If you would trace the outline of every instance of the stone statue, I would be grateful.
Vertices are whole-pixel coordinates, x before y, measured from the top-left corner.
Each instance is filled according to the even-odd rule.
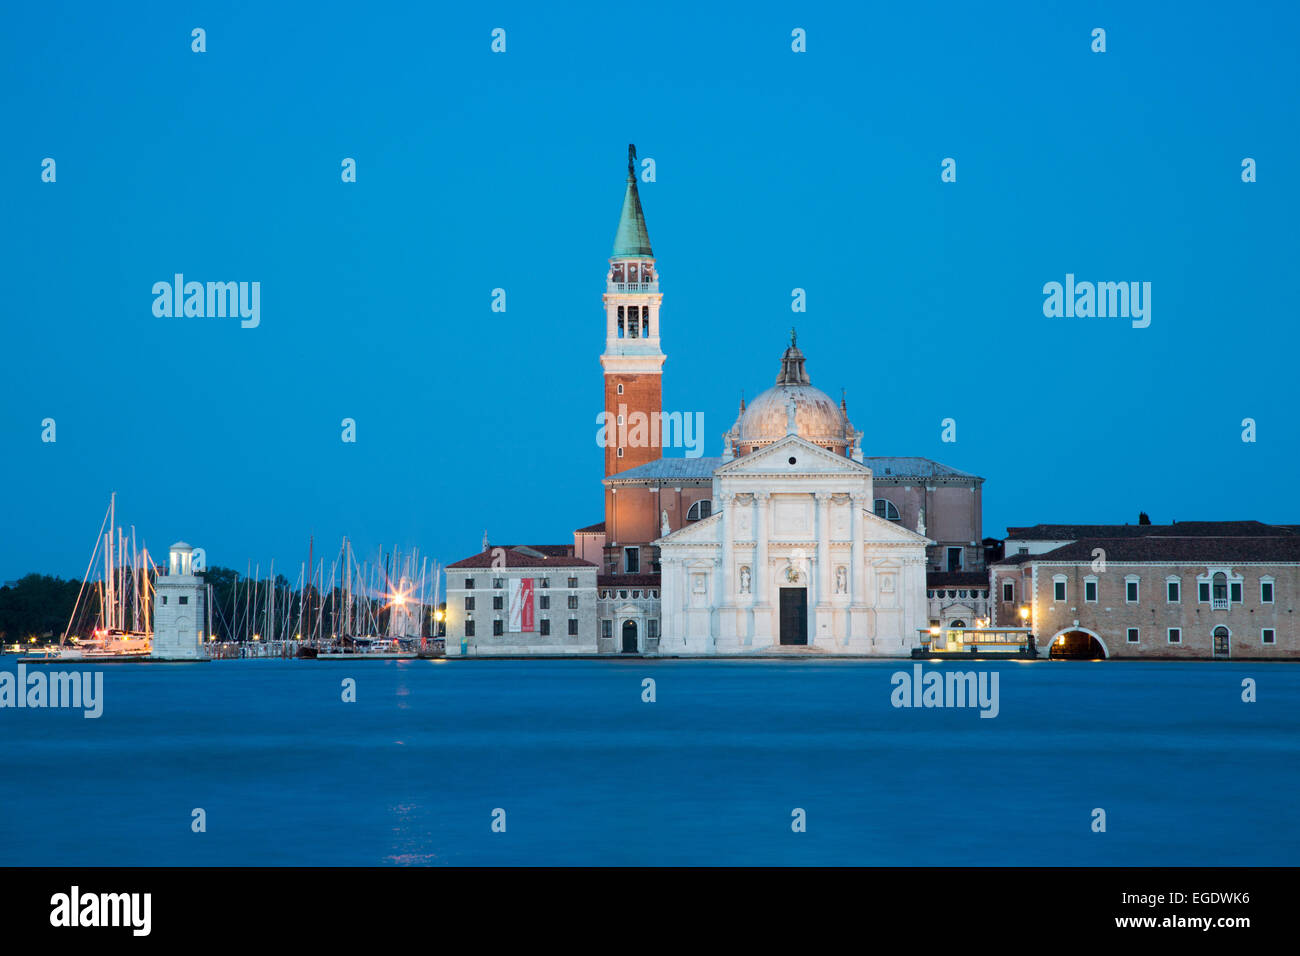
[[[661,510],[661,534],[665,536],[670,533],[670,529],[668,515],[666,510]]]
[[[750,593],[751,577],[750,567],[746,566],[742,566],[740,570],[740,594],[746,594]]]
[[[919,511],[918,524],[917,530],[919,534],[924,535],[926,534],[925,518],[925,511],[923,506]]]
[[[787,401],[787,434],[792,435],[797,434],[796,416],[797,406],[793,396]]]
[[[835,577],[835,587],[836,593],[841,594],[846,593],[847,589],[847,574],[845,566],[840,566],[836,568]]]

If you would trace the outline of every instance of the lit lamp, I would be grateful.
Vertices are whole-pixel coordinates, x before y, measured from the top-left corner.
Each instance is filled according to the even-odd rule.
[[[1023,626],[1027,626],[1027,622],[1029,617],[1029,609],[1026,605],[1021,605],[1018,611],[1019,616]]]

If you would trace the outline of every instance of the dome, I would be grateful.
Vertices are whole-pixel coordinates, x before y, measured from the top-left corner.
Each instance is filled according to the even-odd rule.
[[[781,384],[768,389],[751,402],[737,421],[737,440],[743,443],[770,442],[785,436],[788,432],[788,405],[794,401],[796,431],[799,436],[813,442],[830,441],[844,442],[846,419],[837,404],[825,393],[810,384]]]
[[[844,402],[836,403],[825,393],[812,385],[804,367],[805,359],[792,334],[791,343],[782,356],[781,369],[774,386],[763,392],[747,406],[742,402],[741,412],[728,437],[736,455],[744,455],[786,436],[789,432],[790,407],[793,402],[795,432],[799,437],[847,456],[860,435],[849,422]]]

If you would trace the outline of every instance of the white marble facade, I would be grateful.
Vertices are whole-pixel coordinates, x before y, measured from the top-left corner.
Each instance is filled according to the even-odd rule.
[[[662,631],[658,652],[664,655],[723,655],[782,652],[874,656],[907,656],[918,643],[918,629],[926,626],[926,546],[931,543],[925,536],[875,515],[871,470],[861,463],[790,433],[769,445],[722,464],[713,475],[714,515],[660,538]]]

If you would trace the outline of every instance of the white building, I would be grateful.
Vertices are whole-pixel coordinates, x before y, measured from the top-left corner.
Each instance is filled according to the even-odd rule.
[[[151,657],[160,660],[207,660],[203,645],[203,630],[206,619],[206,590],[202,577],[193,572],[193,548],[181,540],[170,547],[168,574],[157,576],[155,583],[154,628]]]
[[[697,655],[819,651],[831,654],[905,656],[918,644],[918,630],[928,626],[926,591],[926,536],[875,514],[871,469],[862,463],[857,434],[841,407],[811,385],[803,368],[804,358],[792,341],[775,387],[760,395],[742,414],[729,436],[728,450],[737,455],[714,471],[713,498],[718,507],[712,515],[658,539],[661,567],[661,655]],[[771,410],[785,407],[785,423],[779,423]]]

